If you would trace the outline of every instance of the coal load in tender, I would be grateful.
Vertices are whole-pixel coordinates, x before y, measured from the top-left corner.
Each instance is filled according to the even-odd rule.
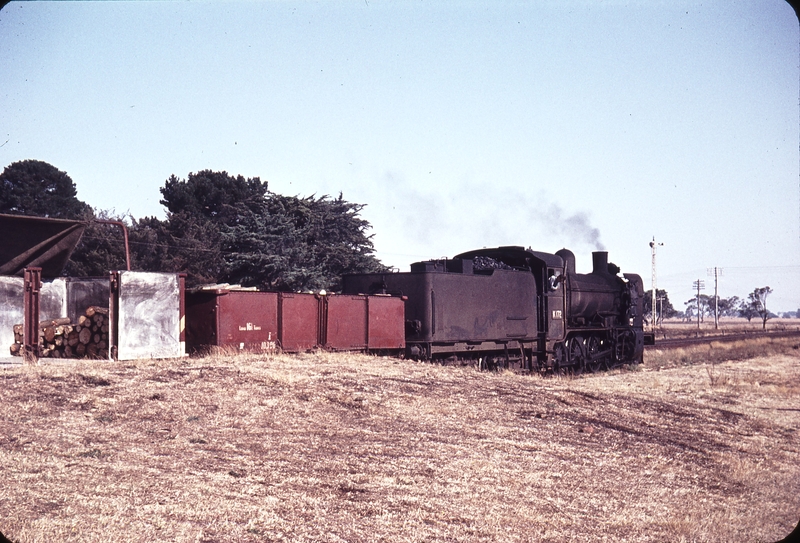
[[[39,356],[47,358],[103,358],[107,357],[109,330],[108,309],[91,305],[86,311],[84,315],[80,316],[77,323],[73,323],[67,318],[40,321],[39,326]],[[15,343],[10,346],[11,355],[21,356],[23,351],[23,324],[15,324],[14,329]]]

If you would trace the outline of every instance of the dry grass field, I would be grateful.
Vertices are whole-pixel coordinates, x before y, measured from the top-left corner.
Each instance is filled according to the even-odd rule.
[[[752,342],[646,354],[646,365],[576,378],[494,373],[361,355],[317,353],[298,356],[218,355],[200,359],[123,362],[75,362],[0,369],[0,531],[17,543],[82,541],[101,542],[189,541],[194,542],[345,541],[349,542],[550,541],[773,542],[785,536],[800,520],[800,352],[796,339]]]
[[[774,318],[767,321],[765,329],[760,318],[757,317],[748,322],[745,318],[733,317],[721,317],[716,327],[713,318],[706,316],[699,326],[695,320],[685,321],[678,319],[667,319],[656,328],[656,339],[668,339],[689,337],[723,335],[745,333],[760,333],[765,330],[769,332],[800,331],[800,319],[794,318]],[[651,331],[648,326],[646,331]]]

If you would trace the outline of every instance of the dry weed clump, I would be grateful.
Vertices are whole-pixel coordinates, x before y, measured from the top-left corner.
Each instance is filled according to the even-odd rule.
[[[188,541],[197,542],[326,541],[776,541],[788,533],[800,517],[800,367],[796,350],[782,354],[735,361],[687,364],[662,358],[634,372],[621,370],[576,378],[548,378],[504,372],[491,373],[362,355],[318,352],[295,356],[219,353],[204,358],[26,366],[0,370],[0,463],[4,489],[0,497],[0,531],[19,543],[59,541]]]

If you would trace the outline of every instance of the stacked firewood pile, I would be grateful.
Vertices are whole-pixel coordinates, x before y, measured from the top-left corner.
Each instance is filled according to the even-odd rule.
[[[39,356],[53,358],[107,358],[109,328],[108,309],[91,305],[86,311],[84,315],[80,316],[77,323],[72,323],[69,318],[62,318],[40,321],[39,326]],[[18,324],[13,327],[15,343],[9,347],[12,355],[19,356],[23,355],[23,324]]]

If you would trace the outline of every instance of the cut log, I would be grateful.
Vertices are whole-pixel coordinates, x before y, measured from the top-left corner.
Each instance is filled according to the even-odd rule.
[[[95,306],[90,306],[85,310],[85,315],[92,318],[95,314],[108,315],[108,309],[103,307]]]
[[[43,320],[38,323],[40,327],[50,326],[54,326],[68,324],[71,322],[69,318],[63,317],[65,318],[59,318],[47,320]]]
[[[41,358],[100,358],[108,355],[109,335],[109,309],[98,306],[89,306],[74,324],[69,318],[58,318],[39,321],[38,330],[38,353]],[[24,350],[24,324],[14,324],[13,328],[14,336],[14,344],[9,347],[11,355],[22,355]]]

